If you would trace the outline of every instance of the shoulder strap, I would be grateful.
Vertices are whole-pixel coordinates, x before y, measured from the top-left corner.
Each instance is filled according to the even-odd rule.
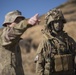
[[[65,43],[60,39],[56,37],[51,36],[53,35],[44,34],[44,36],[48,41],[48,45],[50,43],[53,47],[54,45],[55,50],[56,48],[59,55],[60,54],[59,47],[60,49],[60,44],[64,44],[65,46]]]

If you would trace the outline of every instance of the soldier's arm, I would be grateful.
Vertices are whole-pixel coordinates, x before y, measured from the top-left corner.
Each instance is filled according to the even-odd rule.
[[[70,37],[69,38],[69,46],[70,50],[74,57],[74,66],[76,72],[76,43],[74,39]]]
[[[20,39],[21,34],[22,35],[25,30],[32,26],[37,24],[39,20],[38,19],[38,14],[35,15],[27,21],[26,19],[22,21],[17,24],[13,22],[10,26],[10,27],[7,26],[3,31],[2,35],[1,36],[2,44],[1,42],[2,46],[6,46],[9,45],[15,42],[15,43],[18,43],[14,41],[18,40],[17,41],[21,40]]]
[[[29,27],[33,26],[29,24],[28,25],[27,20],[24,20],[14,26],[13,28],[9,28],[9,27],[4,28],[3,32],[1,36],[1,38],[2,44],[1,42],[2,46],[6,46],[9,45],[15,41],[13,40],[17,41],[15,40],[19,40],[20,36],[24,33],[22,32],[26,31]]]
[[[44,60],[41,54],[38,54],[38,61],[36,63],[36,74],[39,75],[44,75]]]
[[[41,42],[38,47],[37,52],[37,54],[35,59],[36,65],[36,75],[44,75],[44,70],[45,64],[44,66],[45,62],[43,53],[44,49],[44,42]]]

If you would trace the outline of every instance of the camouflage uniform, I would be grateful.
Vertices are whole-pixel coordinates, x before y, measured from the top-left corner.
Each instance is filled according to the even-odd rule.
[[[40,43],[38,48],[37,50],[37,54],[35,58],[36,66],[36,75],[74,75],[74,65],[75,49],[76,49],[75,46],[75,41],[69,36],[68,35],[68,34],[63,31],[62,31],[57,34],[53,33],[53,31],[51,31],[51,33],[45,30],[44,32],[43,30],[44,35],[43,33],[44,38],[41,43]],[[55,20],[59,20],[59,19],[63,21],[64,24],[66,22],[62,14],[61,10],[57,9],[53,9],[53,10],[48,12],[46,16],[46,29],[48,24],[49,25],[50,22]]]
[[[22,65],[21,53],[19,45],[19,41],[22,39],[20,37],[26,29],[30,27],[31,25],[28,24],[26,20],[27,19],[22,20],[22,21],[15,25],[15,27],[11,28],[7,26],[6,28],[5,23],[10,23],[14,21],[17,17],[21,17],[24,18],[24,17],[20,15],[22,14],[18,11],[14,11],[9,13],[5,16],[5,20],[3,24],[5,27],[4,26],[3,31],[0,38],[0,75],[24,75],[24,73]]]

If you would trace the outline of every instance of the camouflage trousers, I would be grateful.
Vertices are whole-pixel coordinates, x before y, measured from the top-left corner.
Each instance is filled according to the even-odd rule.
[[[15,68],[10,65],[6,65],[8,66],[4,66],[6,67],[3,69],[1,74],[0,75],[24,75],[24,71],[23,71],[22,67],[15,67]]]
[[[0,75],[16,75],[16,73],[14,67],[10,66],[12,65],[7,65],[7,67],[6,65],[4,69],[3,69],[1,74]]]

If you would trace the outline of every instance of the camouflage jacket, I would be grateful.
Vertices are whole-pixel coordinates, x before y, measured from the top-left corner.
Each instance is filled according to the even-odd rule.
[[[55,65],[54,56],[57,55],[72,54],[74,57],[75,53],[75,48],[76,50],[75,46],[75,42],[72,38],[67,35],[67,33],[63,32],[59,33],[58,35],[54,36],[51,35],[47,33],[43,34],[44,36],[44,40],[42,40],[42,41],[39,45],[38,49],[37,50],[37,54],[35,59],[36,63],[36,71],[37,75],[51,75],[52,72],[53,74],[55,67],[54,63]]]
[[[22,39],[20,37],[26,29],[30,27],[32,25],[28,25],[26,20],[21,21],[19,24],[15,25],[15,27],[11,28],[7,27],[3,28],[2,35],[1,33],[0,40],[0,75],[25,75],[23,74],[22,65],[21,52],[19,46],[19,41]],[[15,72],[16,70],[16,74]]]

